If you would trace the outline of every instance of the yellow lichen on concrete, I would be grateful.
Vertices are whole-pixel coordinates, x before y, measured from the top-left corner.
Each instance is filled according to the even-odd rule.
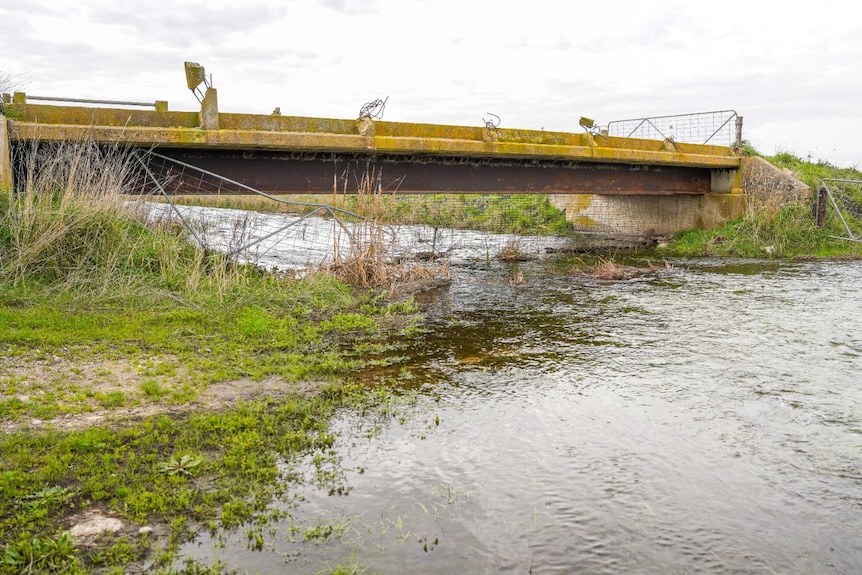
[[[292,151],[319,151],[330,142],[338,148],[331,151],[370,151],[391,154],[426,154],[494,158],[605,162],[738,169],[739,161],[729,148],[675,143],[670,151],[659,141],[641,140],[580,133],[572,133],[412,123],[378,122],[270,115],[226,114],[210,109],[211,114],[123,109],[32,105],[23,98],[15,105],[16,125],[35,124],[42,126],[95,126],[93,133],[105,134],[105,141],[122,143],[129,127],[174,129],[178,130],[203,127],[218,134],[208,138],[189,138],[186,133],[155,132],[151,145],[173,142],[190,145],[219,146],[241,146],[245,149],[262,149]],[[211,118],[201,126],[201,117]],[[136,140],[131,144],[148,144]],[[42,130],[46,137],[50,130]]]
[[[708,229],[720,226],[729,221],[735,219],[744,215],[746,208],[746,201],[743,195],[736,193],[731,193],[727,194],[707,194],[702,197],[699,203],[697,220],[694,227],[701,229]]]
[[[11,152],[9,144],[7,121],[6,116],[0,115],[0,189],[11,189],[13,185],[13,180],[11,160]]]
[[[595,199],[595,195],[591,194],[553,194],[548,196],[550,204],[560,210],[565,212],[567,221],[571,222],[576,230],[583,231],[601,227],[601,223],[588,215],[584,215],[589,209]]]
[[[15,121],[19,123],[33,123],[51,125],[67,125],[125,127],[131,126],[148,127],[182,127],[189,128],[198,127],[199,120],[197,112],[177,112],[112,108],[91,108],[79,106],[58,106],[27,104],[15,104],[13,108]]]

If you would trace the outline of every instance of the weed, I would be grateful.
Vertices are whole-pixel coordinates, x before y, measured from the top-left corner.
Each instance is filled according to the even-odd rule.
[[[318,571],[318,575],[361,575],[367,572],[368,567],[362,567],[355,556],[355,554],[352,554],[349,561],[346,565],[339,564],[334,567]]]
[[[144,381],[140,384],[140,388],[147,398],[153,401],[158,401],[163,397],[171,393],[164,386],[154,379],[151,378]]]
[[[62,534],[55,537],[38,537],[26,538],[5,547],[0,565],[3,573],[34,573],[57,574],[62,573],[81,574],[85,573],[78,561],[74,544],[66,534]]]
[[[107,408],[114,408],[126,405],[127,401],[125,393],[121,391],[112,391],[105,393],[96,393],[96,399],[101,406]]]
[[[199,466],[203,461],[199,458],[194,458],[188,455],[184,455],[177,459],[176,457],[172,457],[167,461],[159,464],[158,469],[160,472],[171,476],[181,474],[187,476],[191,476],[193,470]]]

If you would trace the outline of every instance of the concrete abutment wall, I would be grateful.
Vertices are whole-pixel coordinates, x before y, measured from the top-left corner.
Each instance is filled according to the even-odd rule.
[[[758,157],[741,158],[741,170],[712,170],[711,193],[699,195],[554,195],[550,197],[552,205],[565,212],[575,231],[606,238],[616,238],[624,240],[669,236],[687,229],[707,229],[720,226],[743,215],[750,209],[773,209],[786,203],[810,201],[812,194],[811,188],[789,174]]]

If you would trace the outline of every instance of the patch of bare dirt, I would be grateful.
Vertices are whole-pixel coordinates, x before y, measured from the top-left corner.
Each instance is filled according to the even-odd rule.
[[[7,415],[0,419],[0,430],[7,432],[25,429],[56,429],[65,431],[81,429],[96,425],[127,422],[163,413],[178,414],[201,409],[216,409],[230,406],[243,400],[282,396],[297,392],[312,392],[315,383],[296,383],[273,377],[257,381],[246,378],[210,384],[203,388],[192,388],[193,401],[175,401],[170,398],[173,390],[184,385],[184,368],[171,357],[153,358],[137,363],[126,359],[91,359],[83,360],[42,353],[37,350],[24,356],[0,357],[0,401],[13,401],[24,408],[24,414]],[[157,399],[148,396],[141,386],[147,382],[155,382],[165,395]],[[113,397],[123,405],[110,405]],[[41,416],[42,412],[55,413],[50,417]]]

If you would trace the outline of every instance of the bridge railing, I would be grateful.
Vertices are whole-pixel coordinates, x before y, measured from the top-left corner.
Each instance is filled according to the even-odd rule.
[[[67,103],[99,104],[132,107],[149,107],[153,108],[157,111],[168,111],[168,102],[159,100],[151,102],[96,99],[30,95],[22,92],[15,92],[13,95],[3,94],[3,99],[6,104],[27,104],[28,100],[54,102]]]
[[[742,118],[733,109],[708,112],[610,121],[607,127],[609,136],[658,140],[670,139],[676,142],[733,147],[740,145],[742,141]]]

